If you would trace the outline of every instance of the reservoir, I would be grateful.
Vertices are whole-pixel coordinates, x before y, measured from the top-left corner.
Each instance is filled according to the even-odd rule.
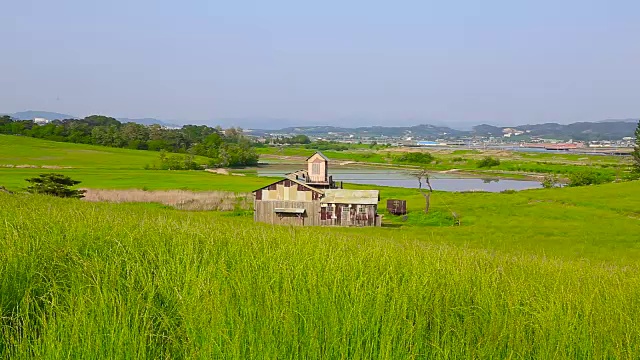
[[[467,176],[459,174],[434,172],[430,174],[430,181],[434,190],[443,191],[477,191],[498,192],[506,190],[522,190],[542,187],[539,181],[503,179],[489,177]],[[411,174],[412,170],[349,166],[333,166],[329,171],[335,181],[348,183],[411,188],[418,188],[418,179]],[[288,173],[298,170],[303,166],[297,165],[274,164],[257,168],[258,176],[283,177]]]

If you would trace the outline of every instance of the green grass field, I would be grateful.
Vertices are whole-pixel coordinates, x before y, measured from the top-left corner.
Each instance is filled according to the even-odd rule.
[[[55,142],[25,137],[0,135],[0,185],[16,191],[25,188],[28,184],[23,180],[47,172],[60,173],[82,181],[81,187],[118,189],[141,188],[152,190],[179,189],[200,191],[217,190],[248,192],[269,183],[269,179],[249,177],[240,180],[236,177],[224,176],[203,172],[194,171],[144,170],[145,166],[151,166],[159,162],[159,152],[113,148],[98,146]],[[62,168],[25,168],[5,167],[8,166],[22,166],[26,165],[56,167]],[[203,158],[195,157],[203,163],[207,163]]]
[[[22,194],[0,194],[0,340],[0,357],[9,358],[366,358],[640,358],[640,181],[582,187],[531,190],[514,193],[433,193],[430,215],[422,213],[424,199],[415,189],[346,185],[352,188],[380,188],[382,214],[386,198],[406,198],[410,213],[406,220],[386,214],[383,228],[294,228],[254,224],[250,214],[227,212],[186,212],[159,205],[95,203]],[[0,136],[0,164],[20,164],[70,166],[74,169],[0,168],[0,184],[16,190],[25,186],[24,178],[51,171],[68,174],[88,187],[249,191],[272,181],[264,178],[216,175],[203,172],[142,170],[147,161],[155,161],[157,153],[55,143],[25,138]],[[451,211],[460,215],[463,226],[452,226]]]
[[[626,266],[541,256],[505,254],[414,239],[411,235],[390,237],[388,232],[354,232],[252,225],[248,220],[211,213],[190,213],[142,205],[95,204],[40,196],[12,196],[0,194],[0,246],[0,355],[14,359],[77,357],[82,358],[347,358],[351,359],[446,358],[637,358],[640,354],[640,269],[635,265]]]

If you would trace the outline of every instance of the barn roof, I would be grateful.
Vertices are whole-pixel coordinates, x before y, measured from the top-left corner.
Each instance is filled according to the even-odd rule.
[[[258,191],[266,188],[270,186],[287,180],[303,186],[309,189],[318,193],[323,194],[323,191],[308,185],[296,179],[287,177],[276,181],[274,182],[257,189],[253,191],[254,193]]]
[[[307,160],[308,160],[317,154],[318,155],[324,159],[326,161],[327,161],[331,160],[322,153],[323,152],[317,151],[315,153],[306,159]]]
[[[337,189],[327,189],[323,191],[325,196],[321,199],[321,203],[355,204],[364,205],[373,205],[378,203],[379,199],[379,190],[359,190]]]

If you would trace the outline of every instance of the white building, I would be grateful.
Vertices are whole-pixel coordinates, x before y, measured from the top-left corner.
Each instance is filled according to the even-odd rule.
[[[40,125],[46,124],[50,122],[51,121],[45,118],[34,118],[33,121],[35,124]]]

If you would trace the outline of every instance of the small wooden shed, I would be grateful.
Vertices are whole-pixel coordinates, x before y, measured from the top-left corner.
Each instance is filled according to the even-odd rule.
[[[381,226],[381,216],[377,214],[377,207],[379,200],[379,192],[375,190],[353,190],[337,189],[335,183],[328,174],[328,163],[329,159],[320,152],[316,153],[307,159],[307,168],[287,175],[285,179],[279,180],[254,191],[254,221],[276,224],[303,225],[338,226]]]
[[[377,207],[379,199],[379,192],[375,190],[316,189],[301,182],[293,179],[283,179],[254,191],[254,221],[276,224],[320,226],[381,226],[381,217],[377,213]]]

